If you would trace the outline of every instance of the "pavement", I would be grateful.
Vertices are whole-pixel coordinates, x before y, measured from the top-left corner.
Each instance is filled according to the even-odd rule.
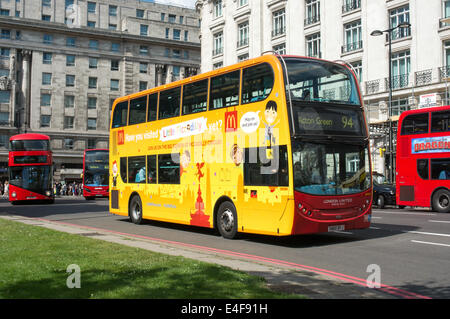
[[[153,238],[130,234],[119,233],[101,229],[58,222],[35,218],[29,218],[0,212],[0,218],[40,227],[110,242],[174,256],[180,256],[205,262],[217,264],[265,278],[268,287],[276,291],[299,294],[311,299],[398,299],[393,295],[379,289],[368,288],[361,283],[353,284],[350,280],[346,281],[335,279],[329,275],[325,276],[313,271],[298,270],[287,264],[276,264],[268,259],[247,258],[249,255],[228,251],[220,251],[213,249],[180,243],[160,240]]]

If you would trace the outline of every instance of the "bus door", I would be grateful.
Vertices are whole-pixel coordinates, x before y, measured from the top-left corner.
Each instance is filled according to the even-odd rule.
[[[245,149],[244,175],[244,200],[241,206],[244,213],[243,220],[245,226],[248,230],[257,229],[270,233],[277,233],[282,216],[286,208],[289,192],[288,158],[286,145],[276,146],[270,149],[266,147],[252,148]]]

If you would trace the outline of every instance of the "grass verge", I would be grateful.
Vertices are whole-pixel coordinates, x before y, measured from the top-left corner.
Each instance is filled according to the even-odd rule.
[[[248,298],[297,298],[302,296],[278,293],[268,289],[263,278],[254,276],[222,266],[197,261],[181,257],[175,257],[107,242],[1,219],[0,220],[0,298],[6,299],[31,298],[132,298],[136,299],[143,298],[175,298],[179,299],[206,298],[210,299],[223,298],[243,299]],[[67,267],[74,263],[80,267],[80,288],[68,289],[66,282],[71,273],[67,273]]]

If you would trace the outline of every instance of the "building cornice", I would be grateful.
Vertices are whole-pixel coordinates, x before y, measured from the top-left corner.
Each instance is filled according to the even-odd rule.
[[[179,47],[194,49],[200,49],[200,43],[173,40],[129,34],[128,32],[107,30],[108,29],[90,28],[86,27],[74,28],[67,27],[65,24],[52,22],[46,22],[38,20],[12,17],[0,17],[0,27],[5,26],[11,28],[22,29],[28,29],[34,31],[38,31],[56,33],[65,34],[73,36],[79,36],[102,39],[108,38],[112,41],[123,41],[138,42],[144,44],[160,45],[164,46]]]

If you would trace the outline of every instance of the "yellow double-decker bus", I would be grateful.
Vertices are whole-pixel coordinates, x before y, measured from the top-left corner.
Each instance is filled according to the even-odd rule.
[[[132,222],[139,223],[147,219],[214,228],[225,238],[233,238],[239,233],[254,233],[280,236],[344,230],[370,227],[372,187],[368,134],[359,88],[354,74],[346,65],[312,58],[266,54],[259,57],[206,73],[119,98],[113,104],[110,135],[110,213],[129,217]]]

